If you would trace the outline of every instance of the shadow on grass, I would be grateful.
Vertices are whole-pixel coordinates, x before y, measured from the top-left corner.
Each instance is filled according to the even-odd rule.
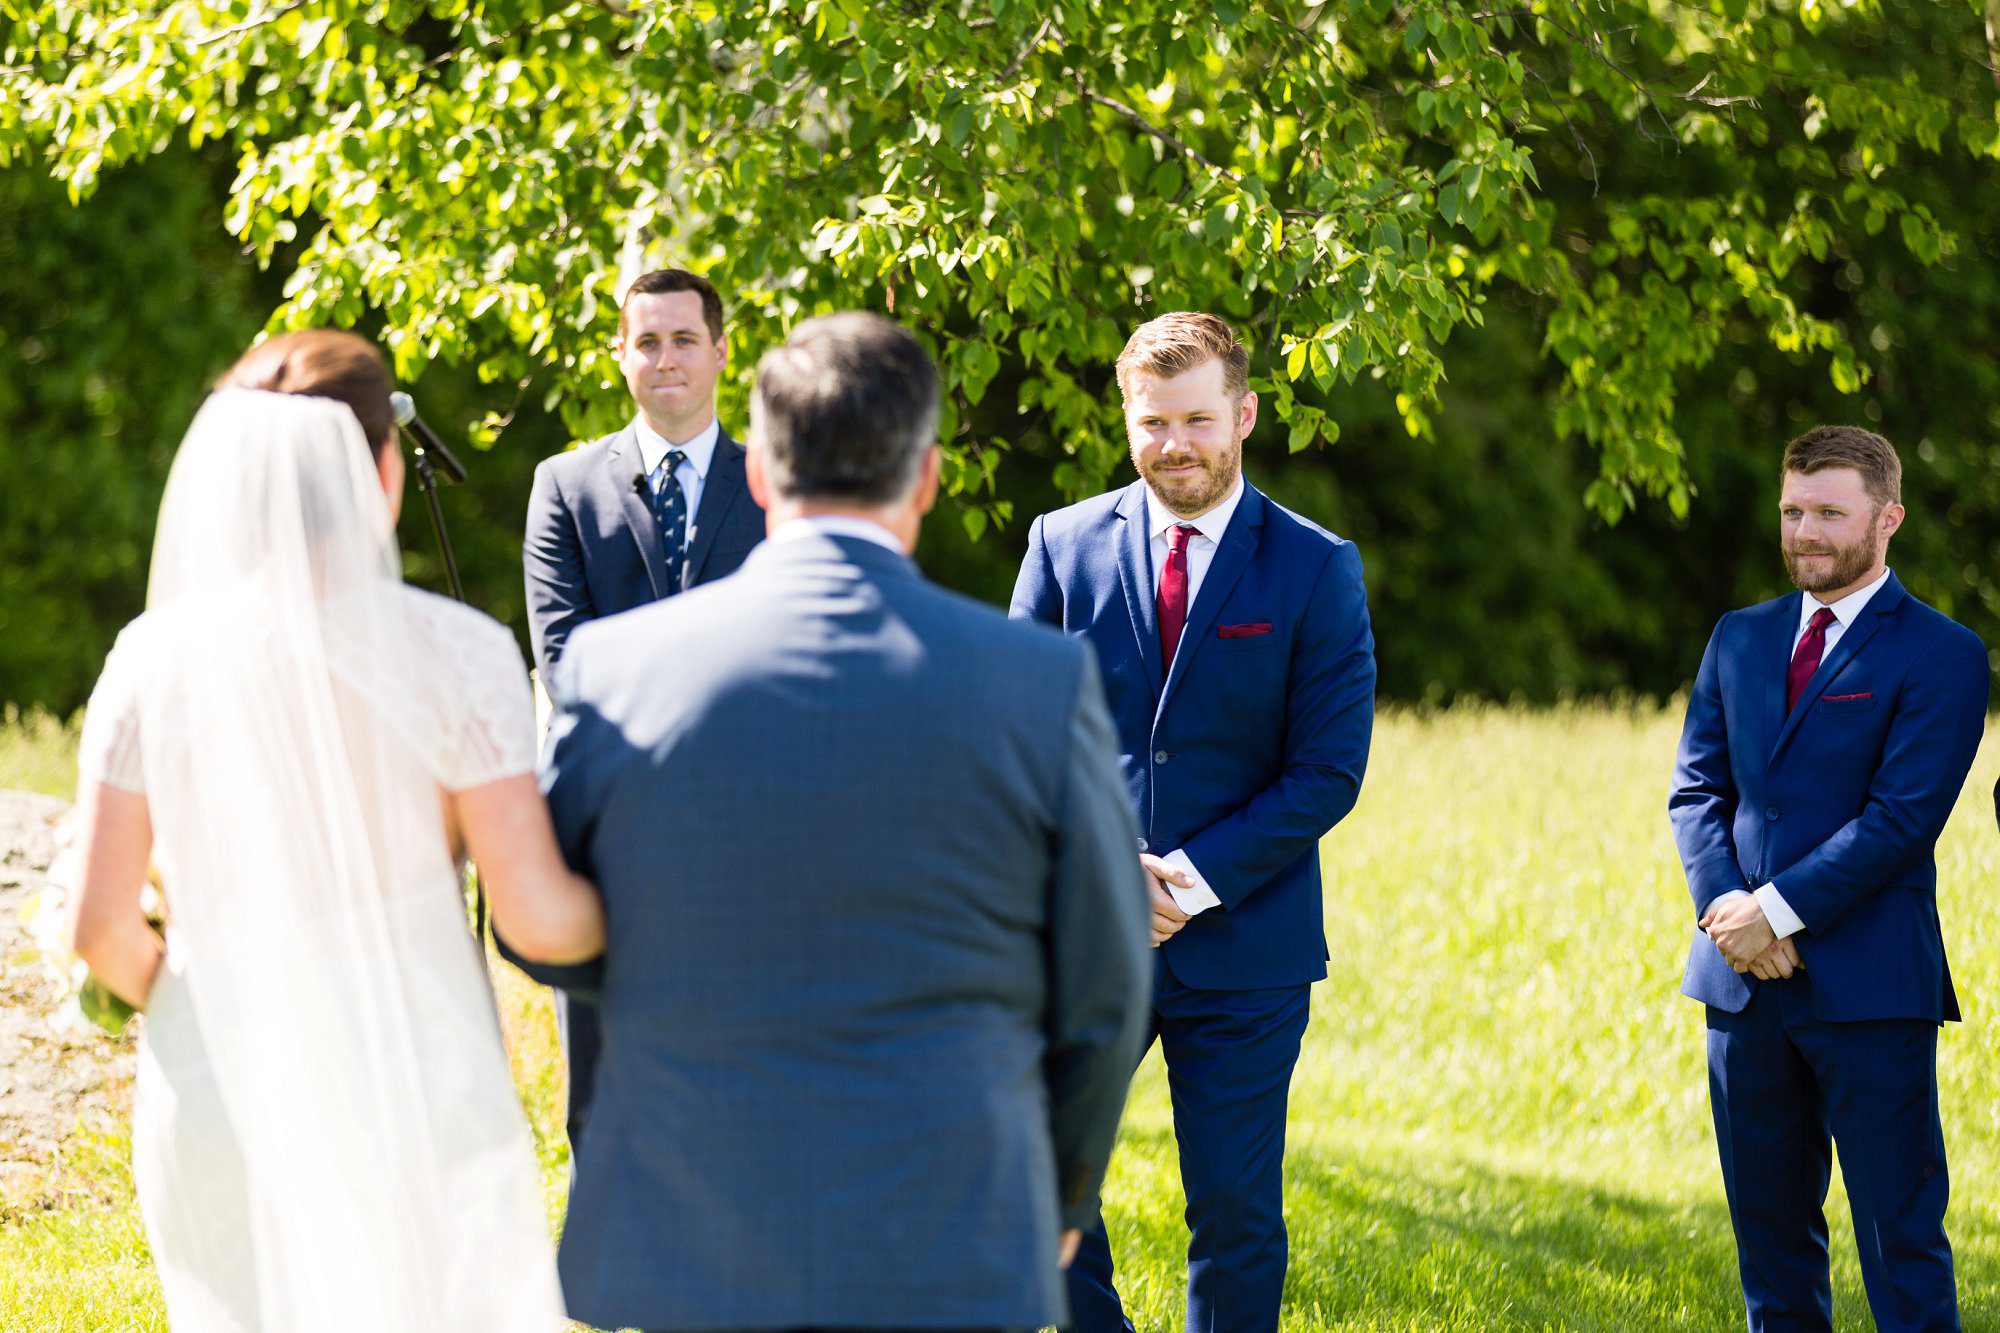
[[[1504,1172],[1465,1161],[1401,1153],[1392,1157],[1307,1146],[1287,1153],[1287,1216],[1292,1248],[1283,1319],[1285,1329],[1384,1329],[1741,1330],[1743,1316],[1728,1216],[1719,1198],[1674,1204],[1545,1175]],[[1134,1320],[1143,1331],[1180,1329],[1185,1242],[1179,1191],[1158,1190],[1138,1207],[1112,1211],[1111,1225]],[[1963,1233],[1976,1219],[1954,1217],[1963,1323],[1967,1329],[2000,1327],[2000,1267],[1993,1235]],[[1843,1329],[1870,1326],[1847,1228],[1835,1227],[1835,1324]],[[1162,1163],[1161,1177],[1173,1179],[1171,1135],[1164,1131],[1131,1133],[1120,1148]],[[1828,1213],[1845,1211],[1845,1199],[1835,1192]]]

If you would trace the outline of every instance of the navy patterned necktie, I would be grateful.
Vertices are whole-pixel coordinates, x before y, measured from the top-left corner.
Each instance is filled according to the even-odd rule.
[[[677,467],[686,459],[683,451],[675,449],[668,452],[662,465],[663,474],[653,496],[653,509],[661,531],[667,578],[667,594],[672,595],[681,591],[688,519],[688,508],[684,491],[676,476]]]

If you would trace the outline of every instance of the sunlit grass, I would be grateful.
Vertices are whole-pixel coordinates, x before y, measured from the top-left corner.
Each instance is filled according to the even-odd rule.
[[[75,759],[80,717],[67,723],[40,708],[24,713],[11,704],[0,710],[0,790],[28,791],[68,798],[74,796],[76,781]]]
[[[1285,1321],[1290,1330],[1740,1329],[1734,1258],[1708,1120],[1700,1008],[1676,994],[1691,914],[1663,811],[1679,710],[1584,708],[1532,713],[1490,709],[1384,716],[1360,808],[1326,843],[1331,979],[1319,987],[1292,1098],[1287,1180],[1292,1257]],[[1942,915],[1967,1024],[1947,1028],[1939,1049],[1953,1178],[1951,1225],[1967,1329],[2000,1329],[2000,1045],[1991,1040],[1990,1011],[2000,984],[2000,928],[1984,904],[2000,878],[2000,844],[1990,797],[2000,749],[1986,745],[1941,845]],[[0,1329],[158,1329],[135,1212],[129,1203],[81,1203],[0,1225]],[[1141,1070],[1106,1193],[1122,1291],[1142,1330],[1180,1328],[1185,1229],[1164,1079],[1155,1053]],[[559,1216],[567,1163],[560,1127],[561,1079],[546,995],[503,967],[498,987],[518,1080],[534,1123],[552,1219]],[[1868,1326],[1846,1206],[1837,1183],[1831,1202],[1838,1327]],[[110,1192],[129,1189],[114,1166],[102,1164]]]

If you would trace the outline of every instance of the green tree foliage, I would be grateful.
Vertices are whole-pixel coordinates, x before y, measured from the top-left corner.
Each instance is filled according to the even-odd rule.
[[[1915,190],[1914,157],[1987,157],[2000,141],[1990,84],[1924,78],[1924,64],[1857,76],[1840,55],[1896,36],[1906,9],[1865,0],[1536,0],[1513,7],[1484,0],[1241,0],[910,6],[842,0],[667,4],[572,0],[9,0],[0,151],[41,155],[79,193],[106,167],[184,140],[227,142],[242,154],[227,225],[259,255],[304,240],[278,323],[349,322],[378,309],[402,370],[441,358],[543,393],[583,435],[621,412],[600,331],[624,239],[641,235],[705,268],[742,303],[738,346],[753,350],[802,313],[869,300],[939,334],[959,426],[1006,361],[1020,365],[1019,405],[1064,442],[1063,491],[1095,490],[1120,455],[1114,421],[1091,385],[1135,318],[1155,307],[1215,307],[1244,321],[1265,353],[1263,386],[1294,447],[1333,439],[1335,420],[1302,393],[1380,377],[1411,432],[1427,430],[1453,332],[1478,323],[1497,288],[1533,294],[1541,352],[1561,369],[1554,426],[1598,451],[1589,504],[1614,518],[1643,490],[1684,513],[1690,495],[1675,407],[1680,378],[1712,361],[1732,323],[1814,361],[1839,389],[1857,390],[1870,372],[1865,346],[1800,304],[1799,266],[1826,261],[1840,234],[1890,232],[1918,262],[1935,263],[1956,244]],[[1711,168],[1703,187],[1655,191],[1641,181],[1577,215],[1561,207],[1575,179],[1597,182],[1646,145],[1668,145]],[[1006,435],[953,435],[953,490],[985,496]],[[1977,5],[1957,4],[1949,57],[1971,70],[1985,49]],[[1785,188],[1765,190],[1761,162],[1784,173]]]
[[[518,492],[534,456],[617,424],[629,410],[608,356],[616,273],[633,251],[707,270],[731,300],[733,365],[723,417],[741,428],[741,388],[756,355],[802,314],[856,304],[890,309],[929,334],[946,368],[954,526],[927,535],[927,562],[955,585],[1004,596],[1023,526],[1006,520],[1115,481],[1123,450],[1107,368],[1132,323],[1161,308],[1200,306],[1231,316],[1253,339],[1264,412],[1250,466],[1278,497],[1364,542],[1381,636],[1385,689],[1405,697],[1673,688],[1687,676],[1717,610],[1779,589],[1770,509],[1781,442],[1814,420],[1866,420],[1904,445],[1914,520],[1898,539],[1897,566],[1920,593],[2000,640],[2000,593],[1987,568],[2000,502],[1991,437],[2000,287],[1979,261],[2000,243],[1988,211],[2000,128],[1982,4],[1807,0],[1289,0],[908,6],[845,0],[640,4],[628,1],[0,0],[0,179],[51,172],[81,198],[178,143],[224,146],[240,168],[215,216],[284,286],[272,325],[365,322],[446,420],[471,419],[494,467],[449,501],[476,600],[517,622]],[[405,515],[413,572],[428,570],[429,537]],[[140,524],[105,529],[141,552],[156,488]]]
[[[0,509],[0,698],[72,709],[90,689],[115,630],[142,608],[152,532],[168,463],[209,379],[257,332],[265,308],[251,299],[252,277],[213,222],[213,169],[182,149],[110,178],[87,212],[71,208],[46,174],[0,170]]]

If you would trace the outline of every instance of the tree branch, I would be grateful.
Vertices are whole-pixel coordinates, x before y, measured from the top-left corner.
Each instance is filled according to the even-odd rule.
[[[1591,181],[1593,199],[1598,194],[1600,182],[1599,173],[1593,152],[1563,107],[1561,98],[1543,75],[1524,60],[1521,67],[1548,90],[1551,105],[1570,133],[1575,145],[1584,156],[1588,174]]]
[[[1547,12],[1523,10],[1517,11],[1495,10],[1476,13],[1468,16],[1476,22],[1508,17],[1524,23],[1542,22],[1562,33],[1574,44],[1584,49],[1599,63],[1632,86],[1639,94],[1646,109],[1650,109],[1663,129],[1671,136],[1674,128],[1660,107],[1655,89],[1622,66],[1607,53],[1594,34],[1588,35],[1567,25]],[[1642,109],[1638,125],[1641,134],[1649,138],[1654,137],[1644,129]]]
[[[274,22],[288,14],[305,7],[307,0],[293,0],[258,18],[250,19],[236,25],[190,39],[188,45],[197,48],[214,44],[251,31]]]
[[[1996,84],[2000,84],[2000,0],[1986,0],[1984,16],[1989,56],[1992,62]]]
[[[1015,56],[1000,76],[999,81],[1002,85],[1010,83],[1030,53],[1039,46],[1048,34],[1054,23],[1054,14],[1045,18],[1034,34]],[[2000,4],[2000,0],[1994,0],[1995,4]]]
[[[1078,92],[1087,101],[1114,111],[1136,128],[1153,137],[1183,156],[1204,166],[1213,172],[1235,183],[1240,183],[1242,178],[1239,174],[1214,162],[1171,134],[1150,124],[1134,109],[1116,100],[1096,93],[1083,84],[1079,76],[1077,83]]]

